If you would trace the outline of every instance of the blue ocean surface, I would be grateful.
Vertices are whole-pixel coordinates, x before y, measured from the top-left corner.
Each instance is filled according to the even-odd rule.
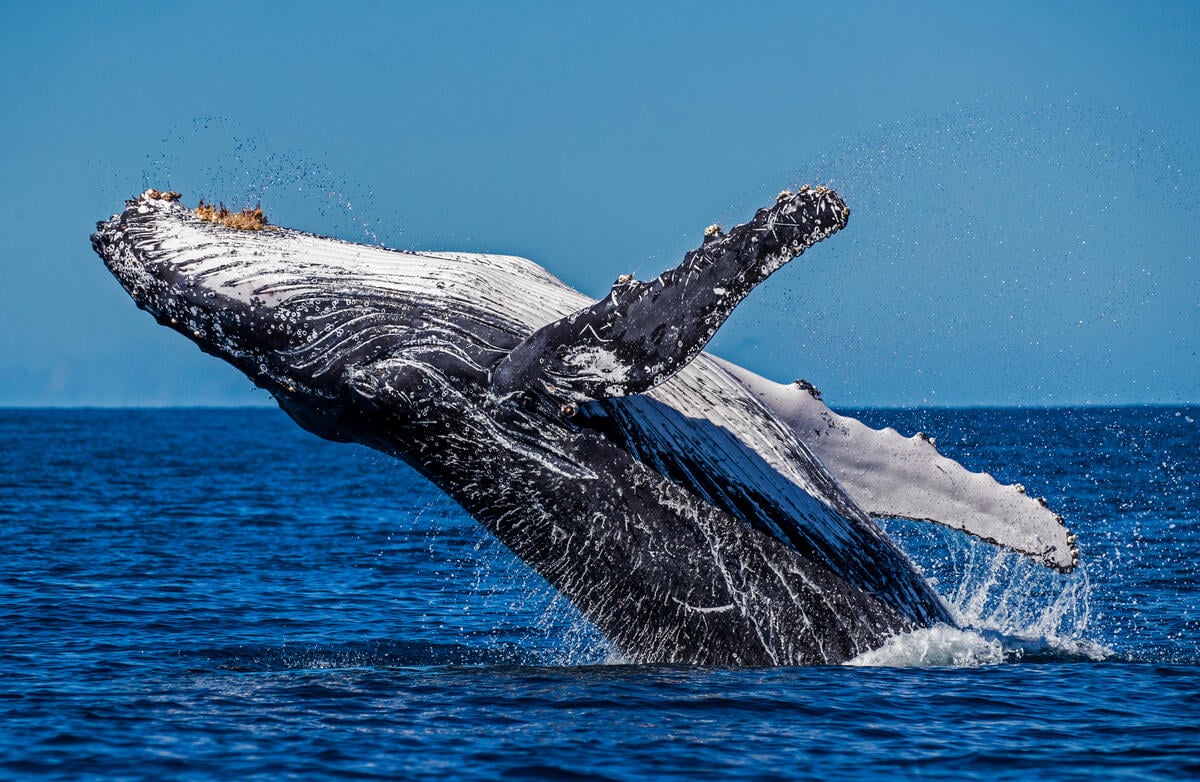
[[[969,629],[936,628],[902,637],[850,665],[775,669],[711,669],[624,665],[588,623],[444,496],[405,465],[362,448],[319,441],[273,410],[0,410],[0,774],[10,778],[231,779],[867,779],[1200,778],[1200,465],[1200,407],[849,411],[872,424],[934,435],[943,453],[1048,498],[1078,536],[1082,566],[1070,575],[1056,574],[954,532],[916,522],[884,522]]]

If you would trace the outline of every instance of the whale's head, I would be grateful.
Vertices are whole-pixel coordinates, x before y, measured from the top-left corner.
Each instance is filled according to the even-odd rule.
[[[268,224],[259,209],[234,214],[202,203],[195,210],[184,207],[177,193],[149,190],[127,203],[123,212],[97,224],[92,240],[94,249],[136,304],[159,322],[191,339],[204,351],[234,364],[259,385],[275,393],[313,384],[314,374],[284,359],[307,342],[312,325],[301,322],[301,315],[321,316],[311,301],[308,313],[297,295],[307,275],[303,259],[286,259],[269,250],[282,231]],[[326,297],[325,316],[331,315],[333,304]]]
[[[287,396],[333,400],[344,394],[345,378],[357,368],[403,356],[430,361],[460,360],[481,370],[539,325],[580,307],[581,297],[532,262],[505,256],[422,254],[365,247],[270,225],[257,209],[235,214],[203,205],[195,210],[184,206],[178,194],[150,190],[127,202],[123,212],[97,224],[92,246],[138,306],[209,353],[226,360],[283,401]]]

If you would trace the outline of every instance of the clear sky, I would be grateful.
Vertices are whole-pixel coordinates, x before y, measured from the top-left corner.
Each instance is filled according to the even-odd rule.
[[[269,404],[265,392],[136,309],[89,248],[93,225],[149,185],[238,206],[260,202],[275,223],[401,248],[484,250],[529,256],[587,294],[600,295],[624,271],[645,279],[678,262],[711,222],[742,222],[784,187],[805,182],[835,185],[854,209],[848,228],[783,270],[749,297],[709,349],[779,381],[808,378],[833,406],[1200,402],[1200,270],[1200,3],[522,3],[22,3],[0,0],[0,270],[0,405]]]

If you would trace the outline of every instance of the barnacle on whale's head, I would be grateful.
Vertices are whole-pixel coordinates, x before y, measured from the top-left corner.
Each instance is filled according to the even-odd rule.
[[[239,212],[232,212],[221,203],[214,205],[201,199],[193,213],[203,221],[219,224],[232,229],[254,231],[268,229],[273,229],[259,203],[252,209],[243,209]]]

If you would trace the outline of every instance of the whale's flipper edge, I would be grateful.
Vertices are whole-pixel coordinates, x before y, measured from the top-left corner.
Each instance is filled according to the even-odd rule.
[[[646,392],[668,379],[698,356],[716,331],[751,290],[794,257],[845,226],[850,211],[838,195],[825,187],[804,188],[794,194],[784,190],[774,205],[759,210],[751,220],[724,233],[716,225],[707,229],[704,244],[688,253],[680,265],[645,283],[623,274],[604,299],[540,328],[499,362],[492,372],[491,391],[500,398],[522,392],[551,397],[569,411],[577,403]]]
[[[957,462],[938,454],[934,443],[921,433],[907,438],[892,429],[874,430],[856,419],[834,413],[804,384],[781,385],[721,359],[716,361],[785,422],[828,469],[857,504],[872,516],[910,519],[938,523],[1024,555],[1054,570],[1069,572],[1079,563],[1075,540],[1061,516],[1047,507],[1045,501],[1028,496],[1021,485],[1002,485],[989,474],[971,472]]]

